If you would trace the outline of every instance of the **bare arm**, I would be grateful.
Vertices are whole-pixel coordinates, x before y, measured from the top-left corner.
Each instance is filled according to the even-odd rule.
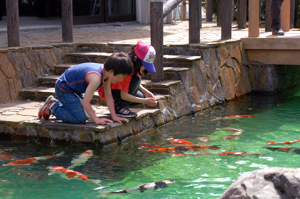
[[[85,95],[83,99],[82,104],[84,108],[93,121],[97,124],[99,124],[103,125],[107,123],[112,123],[112,121],[106,118],[98,118],[91,106],[90,102],[93,97],[95,91],[99,86],[101,81],[101,77],[99,75],[92,73],[88,75],[89,84],[85,92]]]
[[[111,91],[111,87],[110,86],[111,82],[109,79],[104,85],[104,91],[105,95],[106,103],[111,114],[112,119],[117,122],[122,123],[120,122],[124,121],[128,123],[129,121],[128,119],[119,117],[116,115],[114,106],[114,102]]]
[[[157,105],[157,102],[153,94],[142,86],[141,86],[140,84],[140,88],[142,87],[142,89],[141,91],[145,94],[146,98],[140,98],[127,93],[121,90],[121,98],[126,101],[137,103],[140,103],[145,104],[149,106],[153,107]]]

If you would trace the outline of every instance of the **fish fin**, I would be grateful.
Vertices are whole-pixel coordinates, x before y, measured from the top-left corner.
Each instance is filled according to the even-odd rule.
[[[49,172],[48,175],[54,175],[56,173],[54,172]]]
[[[55,155],[59,156],[63,156],[65,152],[63,151],[57,154]]]
[[[103,197],[107,197],[108,193],[109,194],[113,192],[107,191],[105,193],[104,191],[101,195],[97,196],[98,198]]]
[[[101,186],[93,189],[94,190],[101,190],[110,186]]]
[[[102,180],[91,180],[91,182],[96,183],[94,184],[100,185],[101,181]]]
[[[211,121],[216,121],[222,119],[220,118],[221,117],[210,120]]]

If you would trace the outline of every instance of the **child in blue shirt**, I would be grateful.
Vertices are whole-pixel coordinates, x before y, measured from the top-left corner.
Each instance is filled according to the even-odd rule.
[[[98,118],[91,106],[90,101],[92,100],[95,91],[102,87],[104,88],[105,95],[108,108],[111,114],[112,120],[120,123],[123,121],[128,122],[128,119],[119,117],[115,114],[114,103],[111,92],[111,82],[116,83],[123,80],[124,77],[131,74],[133,70],[132,62],[126,53],[114,53],[108,58],[104,64],[96,63],[84,63],[76,65],[68,69],[60,76],[55,85],[55,93],[58,99],[55,99],[52,95],[48,97],[44,105],[40,109],[38,113],[39,118],[43,118],[47,121],[51,114],[64,122],[81,124],[86,122],[89,116],[96,124],[102,124],[111,123],[114,122],[106,118]],[[82,99],[80,97],[84,95]]]

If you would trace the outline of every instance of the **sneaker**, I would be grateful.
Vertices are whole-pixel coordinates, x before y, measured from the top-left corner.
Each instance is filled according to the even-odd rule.
[[[51,114],[51,110],[50,110],[56,103],[57,101],[51,94],[46,100],[43,106],[39,109],[38,116],[40,118],[45,118],[43,119],[48,120]]]
[[[281,29],[277,29],[272,31],[272,35],[279,36],[284,36],[284,33]]]
[[[127,118],[132,117],[136,117],[137,115],[136,113],[131,111],[131,110],[126,107],[125,108],[117,107],[116,106],[115,111],[117,116],[122,117],[129,117]]]

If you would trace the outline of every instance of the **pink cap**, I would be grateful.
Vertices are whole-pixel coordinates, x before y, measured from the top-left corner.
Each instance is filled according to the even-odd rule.
[[[156,55],[156,53],[155,49],[151,45],[141,41],[138,41],[138,42],[134,50],[138,58],[142,60],[143,65],[148,72],[152,73],[156,72],[156,71],[155,67],[153,63]]]

